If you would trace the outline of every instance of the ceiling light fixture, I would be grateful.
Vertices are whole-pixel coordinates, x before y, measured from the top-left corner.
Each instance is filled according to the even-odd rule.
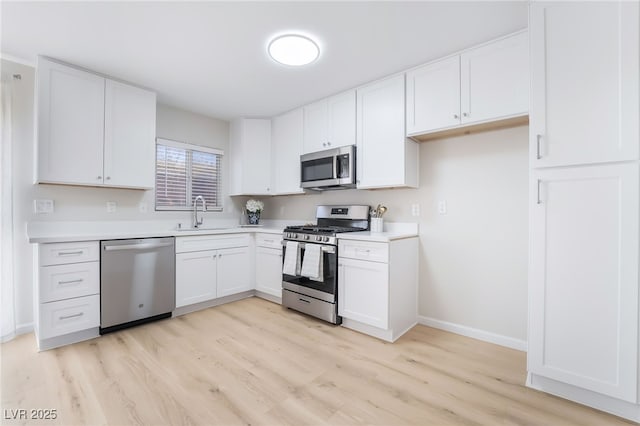
[[[318,44],[310,38],[299,34],[286,34],[275,38],[268,44],[268,54],[278,63],[291,66],[299,66],[306,65],[313,62],[319,57],[320,51]]]

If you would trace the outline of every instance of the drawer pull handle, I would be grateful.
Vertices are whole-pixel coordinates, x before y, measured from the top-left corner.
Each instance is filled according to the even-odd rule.
[[[308,300],[304,300],[306,299],[299,298],[300,301],[310,304],[311,302]]]
[[[68,284],[79,283],[85,281],[82,279],[75,279],[77,280],[59,281],[58,284],[60,285],[64,285]]]
[[[59,317],[59,320],[63,320],[80,317],[84,315],[84,313],[82,312],[72,315],[64,316]]]
[[[83,249],[78,251],[68,252],[59,252],[58,255],[59,256],[78,255],[80,255],[84,253]]]

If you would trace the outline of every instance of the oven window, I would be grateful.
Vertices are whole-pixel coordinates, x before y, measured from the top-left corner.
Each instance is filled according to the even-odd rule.
[[[334,157],[327,157],[319,159],[311,160],[302,162],[301,167],[302,181],[307,182],[320,180],[333,179],[333,165]]]
[[[336,253],[323,253],[323,281],[316,281],[306,277],[298,276],[294,276],[283,274],[283,280],[295,284],[305,287],[310,288],[330,294],[336,294],[336,283],[337,273],[336,269],[337,265],[337,257]],[[301,263],[304,258],[305,249],[301,249],[301,254],[302,258]],[[286,246],[283,249],[283,260],[286,253]]]

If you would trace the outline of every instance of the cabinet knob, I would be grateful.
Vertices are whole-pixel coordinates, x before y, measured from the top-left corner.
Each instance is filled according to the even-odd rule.
[[[324,148],[325,147],[328,145],[325,143],[322,144]]]
[[[327,142],[327,146],[331,146],[331,142]]]
[[[108,176],[107,175],[106,180],[110,180],[111,178],[112,177]]]
[[[102,176],[97,176],[96,180],[97,179],[98,180],[102,180]]]
[[[455,119],[459,119],[459,115],[458,114],[454,114],[453,117]]]
[[[465,112],[464,114],[463,112],[463,117],[467,117],[469,114]]]

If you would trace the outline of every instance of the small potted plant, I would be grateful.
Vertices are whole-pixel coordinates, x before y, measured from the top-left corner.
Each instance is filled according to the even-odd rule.
[[[247,201],[245,208],[247,212],[249,224],[252,225],[258,225],[259,223],[261,213],[264,208],[264,202],[257,200],[251,199]]]

